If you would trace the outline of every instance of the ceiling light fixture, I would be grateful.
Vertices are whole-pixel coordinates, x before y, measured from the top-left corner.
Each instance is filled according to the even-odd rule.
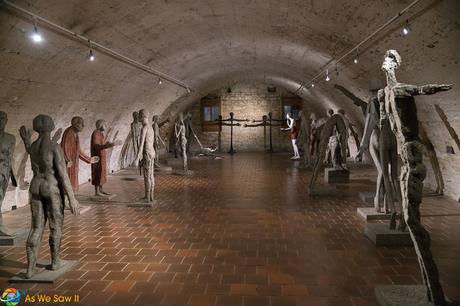
[[[410,33],[411,29],[411,27],[408,20],[406,20],[406,23],[403,29],[403,33],[404,35],[408,35]]]
[[[34,27],[33,32],[31,36],[32,40],[36,43],[39,43],[43,41],[43,39],[39,31],[38,30],[37,23],[37,19],[35,16],[34,21]]]
[[[328,69],[326,69],[326,79],[325,79],[327,82],[330,81],[329,72],[328,74]]]
[[[90,48],[89,52],[89,56],[88,57],[90,61],[94,61],[95,59],[95,57],[93,53],[92,44],[90,40],[88,40],[89,44],[89,48]]]

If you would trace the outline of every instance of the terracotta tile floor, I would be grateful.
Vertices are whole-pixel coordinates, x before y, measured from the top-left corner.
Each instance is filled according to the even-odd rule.
[[[376,284],[412,284],[421,283],[414,251],[407,247],[389,248],[385,247],[375,248],[363,235],[363,221],[356,215],[356,208],[361,206],[357,191],[373,190],[373,170],[365,167],[355,165],[352,170],[352,183],[340,186],[341,196],[319,197],[311,198],[305,192],[311,172],[296,169],[286,154],[237,154],[220,160],[191,160],[190,168],[196,172],[192,178],[161,174],[156,177],[156,195],[158,202],[154,208],[127,208],[126,203],[135,201],[143,194],[143,181],[138,179],[134,171],[124,171],[111,177],[106,189],[119,195],[110,203],[88,204],[92,209],[77,218],[66,214],[62,252],[64,259],[79,260],[78,266],[53,284],[12,285],[32,293],[42,292],[50,294],[80,294],[80,305],[248,306],[252,305],[317,306],[375,305],[373,289]],[[431,233],[433,250],[446,293],[451,299],[460,300],[460,204],[443,197],[425,197],[422,209],[424,223]],[[10,287],[6,280],[25,266],[25,246],[15,247],[1,247],[0,272],[1,288]],[[3,215],[4,223],[27,227],[30,219],[27,208]],[[47,232],[42,245],[41,258],[48,259]],[[93,191],[89,184],[81,189],[82,194],[89,194]]]

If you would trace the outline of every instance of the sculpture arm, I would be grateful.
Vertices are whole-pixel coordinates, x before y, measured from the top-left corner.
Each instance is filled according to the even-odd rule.
[[[402,88],[404,89],[405,93],[412,96],[419,95],[429,95],[437,93],[437,92],[450,90],[453,86],[450,84],[428,84],[426,85],[419,86],[413,85],[404,85]]]
[[[26,152],[30,154],[31,141],[32,131],[28,129],[24,126],[21,126],[20,129],[20,135],[23,141],[25,146]]]
[[[144,149],[144,147],[146,139],[147,129],[143,128],[142,128],[141,132],[139,148],[137,157],[136,158],[137,163],[140,159],[141,160]]]
[[[13,160],[14,149],[16,144],[16,140],[13,136],[12,139],[11,147],[11,152],[9,152],[9,156],[11,157],[10,168],[10,174],[11,182],[14,187],[16,187],[18,186],[17,181],[13,168]]]
[[[367,104],[364,100],[362,100],[356,96],[348,90],[342,86],[337,84],[333,86],[340,91],[346,96],[353,101],[354,104],[362,109],[363,115],[366,116],[366,112]]]
[[[377,123],[375,115],[371,113],[368,113],[366,117],[365,125],[363,135],[361,142],[361,145],[358,152],[357,157],[362,155],[364,152],[368,150],[370,141],[370,137],[374,128],[376,127]]]
[[[55,143],[53,151],[53,163],[57,173],[57,177],[59,184],[64,190],[67,196],[69,201],[69,205],[71,210],[74,215],[79,215],[79,204],[75,197],[70,180],[67,173],[66,168],[65,161],[63,157],[63,153],[61,147],[56,144]]]

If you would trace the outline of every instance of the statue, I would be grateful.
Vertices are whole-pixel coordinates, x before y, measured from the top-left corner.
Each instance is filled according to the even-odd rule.
[[[327,120],[325,124],[321,125],[320,142],[318,148],[318,154],[314,166],[312,177],[310,182],[309,189],[313,190],[321,165],[325,158],[327,148],[329,141],[333,142],[332,151],[333,155],[332,160],[334,169],[344,169],[343,163],[344,163],[346,156],[346,148],[348,141],[348,134],[344,120],[342,116],[338,114],[332,114]]]
[[[301,121],[300,123],[300,127],[298,135],[298,144],[302,147],[304,155],[303,156],[303,162],[305,167],[308,167],[310,164],[310,143],[311,125],[309,121],[308,120],[307,112],[305,111],[300,111],[299,113],[299,117]]]
[[[290,132],[290,136],[294,153],[294,156],[290,158],[294,160],[300,159],[300,156],[298,148],[296,143],[298,134],[295,120],[291,117],[291,113],[287,113],[286,116],[286,122],[288,126],[287,128],[281,128],[282,131],[286,131],[289,130]]]
[[[200,148],[204,148],[203,147],[195,132],[193,128],[192,121],[192,115],[189,111],[184,117],[183,115],[183,120],[185,128],[185,136],[188,141],[187,144],[187,152],[188,154],[190,152],[191,140],[192,135],[196,140],[200,147]]]
[[[426,174],[426,169],[423,163],[423,146],[419,137],[419,123],[417,117],[417,111],[414,96],[435,94],[440,91],[450,90],[453,86],[444,84],[431,84],[420,86],[398,83],[395,72],[401,63],[401,58],[396,50],[388,50],[385,54],[382,69],[386,75],[387,87],[378,91],[378,97],[380,104],[380,125],[385,124],[389,121],[390,127],[396,136],[398,149],[402,161],[400,182],[404,220],[409,230],[419,262],[423,281],[427,288],[428,300],[436,305],[446,305],[445,297],[439,279],[437,268],[430,249],[431,242],[429,234],[421,223],[419,210],[422,199],[423,184]]]
[[[138,153],[134,162],[134,166],[138,166],[141,160],[141,166],[143,170],[145,191],[145,197],[142,199],[149,203],[154,201],[154,167],[155,153],[154,144],[155,138],[154,131],[152,127],[149,123],[149,114],[146,110],[142,109],[139,113],[139,118],[142,123],[142,128],[140,132],[140,143]]]
[[[160,119],[158,115],[154,115],[152,119],[153,119],[152,127],[154,132],[154,146],[155,152],[154,167],[157,171],[161,169],[161,166],[159,160],[159,156],[160,144],[162,144],[166,149],[166,145],[165,143],[161,137],[160,132]]]
[[[310,126],[310,156],[317,160],[318,157],[318,152],[319,154],[318,146],[319,148],[321,138],[320,138],[322,126],[324,125],[327,120],[327,118],[321,117],[322,118],[317,118],[315,113],[311,113],[310,116],[311,123]],[[332,112],[333,115],[333,110],[329,110],[328,113],[329,114]]]
[[[361,100],[350,92],[346,91],[348,97],[352,98],[355,104],[363,105],[364,102],[367,106],[365,112],[365,126],[362,141],[355,159],[360,162],[364,153],[368,149],[377,171],[376,191],[374,198],[374,207],[376,212],[381,213],[391,213],[390,229],[396,229],[396,210],[395,201],[400,198],[400,191],[398,179],[398,160],[396,138],[389,125],[388,118],[380,121],[380,108],[377,93],[381,86],[378,82],[372,80],[370,90],[371,94],[368,103]],[[404,222],[399,222],[399,230],[404,230]]]
[[[106,176],[107,174],[107,162],[106,149],[121,144],[117,141],[113,142],[108,142],[104,133],[107,128],[107,124],[105,120],[96,120],[96,128],[93,132],[91,138],[91,157],[99,157],[99,161],[91,165],[91,172],[92,176],[91,181],[95,188],[95,195],[98,196],[106,195],[108,196],[112,195],[103,190],[103,186],[107,180]]]
[[[132,140],[132,146],[134,153],[134,158],[138,155],[138,151],[140,142],[140,131],[142,127],[142,124],[143,123],[139,122],[139,113],[137,112],[133,112],[132,117],[133,115],[133,121],[131,124],[131,131],[132,137],[131,142]]]
[[[39,135],[37,140],[31,143],[31,131],[22,126],[20,129],[20,135],[31,158],[31,164],[33,172],[33,178],[30,184],[30,203],[32,218],[32,223],[30,232],[26,243],[28,267],[27,268],[26,278],[30,278],[34,275],[36,263],[42,236],[47,219],[49,221],[50,233],[49,243],[51,251],[51,270],[58,270],[62,265],[60,257],[60,250],[64,212],[64,195],[67,195],[71,212],[75,215],[79,215],[79,204],[74,195],[71,184],[66,171],[65,161],[61,147],[50,139],[50,134],[54,127],[54,123],[51,117],[44,115],[37,115],[33,121],[33,128]]]
[[[74,192],[77,192],[79,188],[79,161],[80,159],[89,164],[92,163],[96,163],[100,160],[98,156],[91,157],[87,155],[81,150],[80,146],[79,137],[78,133],[82,131],[84,127],[84,123],[83,118],[76,116],[71,119],[71,126],[66,129],[62,137],[61,143],[67,168],[67,172]]]
[[[179,113],[179,117],[176,121],[174,129],[175,133],[177,151],[181,154],[183,161],[183,170],[184,172],[188,172],[187,158],[187,141],[185,128],[184,119],[183,113]]]
[[[17,183],[16,178],[14,174],[13,167],[13,155],[15,147],[16,141],[15,136],[11,134],[5,132],[5,128],[8,120],[6,112],[0,111],[0,215],[1,213],[1,208],[7,189],[10,179],[13,186],[17,188]]]

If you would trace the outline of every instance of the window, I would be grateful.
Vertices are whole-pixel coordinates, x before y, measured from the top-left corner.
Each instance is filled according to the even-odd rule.
[[[220,98],[203,98],[201,101],[201,115],[202,131],[206,132],[219,131],[219,126],[217,121],[219,116],[221,113],[221,103]]]
[[[299,113],[302,109],[302,100],[299,98],[282,98],[282,113],[283,119],[286,119],[286,115],[291,112],[292,119],[293,117],[296,121],[299,120]],[[287,127],[286,121],[285,123],[284,121],[283,126]]]

